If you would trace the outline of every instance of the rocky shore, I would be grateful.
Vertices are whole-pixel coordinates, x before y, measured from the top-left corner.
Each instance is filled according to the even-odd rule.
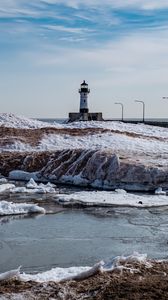
[[[116,300],[121,299],[137,300],[139,299],[148,300],[159,299],[164,300],[168,299],[168,263],[149,260],[147,263],[131,263],[110,272],[99,272],[93,276],[90,277],[83,280],[74,280],[56,283],[56,282],[39,283],[30,281],[28,282],[24,282],[17,279],[13,279],[8,281],[2,281],[0,285],[0,300],[12,299],[27,300],[27,299],[46,300],[52,299],[61,300],[81,300],[85,299],[94,300],[105,300],[112,299]]]

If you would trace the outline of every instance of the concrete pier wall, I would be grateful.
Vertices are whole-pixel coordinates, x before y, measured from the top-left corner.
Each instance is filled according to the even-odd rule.
[[[101,112],[85,113],[78,113],[73,112],[69,113],[69,122],[80,121],[102,121],[103,119],[102,114]]]

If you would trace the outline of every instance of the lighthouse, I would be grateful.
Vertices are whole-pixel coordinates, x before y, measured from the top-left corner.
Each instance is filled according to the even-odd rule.
[[[85,80],[81,83],[80,88],[78,91],[80,95],[80,105],[79,112],[70,112],[68,122],[83,121],[101,121],[103,120],[102,113],[100,112],[89,112],[88,103],[88,95],[90,92],[90,88],[89,90],[88,85],[85,81]]]
[[[80,111],[78,112],[83,113],[87,113],[89,112],[88,105],[88,94],[90,93],[90,89],[88,89],[88,84],[84,81],[86,80],[84,80],[81,85],[79,90],[80,96]]]

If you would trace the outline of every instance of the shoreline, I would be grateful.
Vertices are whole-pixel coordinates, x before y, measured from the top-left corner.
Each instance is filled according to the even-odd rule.
[[[141,262],[131,262],[123,265],[123,268],[116,268],[115,270],[107,272],[99,272],[96,274],[82,280],[73,280],[62,282],[56,282],[52,281],[43,283],[39,283],[31,281],[25,282],[15,279],[5,281],[1,281],[0,290],[0,299],[6,300],[7,299],[15,299],[28,300],[35,299],[39,300],[55,299],[61,300],[62,299],[75,300],[79,299],[100,300],[115,299],[113,300],[122,299],[136,300],[139,299],[147,300],[158,299],[166,300],[168,297],[168,261],[161,261],[147,260],[145,263]]]

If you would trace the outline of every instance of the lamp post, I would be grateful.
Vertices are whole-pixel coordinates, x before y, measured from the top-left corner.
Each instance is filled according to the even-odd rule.
[[[142,118],[144,124],[145,118],[145,105],[144,101],[139,100],[135,100],[135,102],[142,103],[143,107],[143,120]]]
[[[123,121],[123,115],[124,107],[123,103],[119,102],[117,102],[113,103],[121,106],[122,116],[121,120]]]

